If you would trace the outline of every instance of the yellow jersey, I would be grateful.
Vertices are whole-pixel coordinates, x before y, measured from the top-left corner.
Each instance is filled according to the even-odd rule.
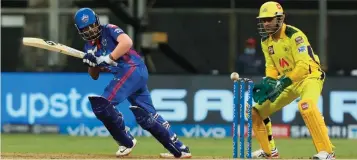
[[[314,54],[314,52],[306,36],[302,31],[297,28],[290,25],[283,24],[283,25],[280,31],[280,36],[278,40],[273,40],[272,36],[262,38],[261,43],[262,49],[265,57],[266,63],[266,76],[277,79],[279,77],[284,75],[288,77],[294,82],[299,81],[307,77],[314,77],[324,79],[325,75],[320,66],[320,61],[318,56]]]

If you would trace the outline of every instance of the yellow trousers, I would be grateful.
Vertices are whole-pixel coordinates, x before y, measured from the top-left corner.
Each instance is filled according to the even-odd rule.
[[[261,105],[255,105],[254,107],[260,116],[256,117],[260,120],[264,120],[277,111],[281,110],[285,106],[290,103],[297,98],[300,97],[301,99],[298,105],[301,114],[307,127],[308,127],[314,143],[317,152],[325,151],[332,154],[332,148],[333,146],[328,136],[327,128],[321,114],[318,110],[317,105],[323,86],[324,81],[325,80],[313,77],[309,77],[297,83],[295,83],[285,89],[273,103],[268,100]],[[268,131],[260,125],[263,124],[255,121],[257,126],[252,128],[264,135],[259,135],[259,139],[261,146],[265,152],[270,153],[269,149],[271,148],[264,137],[268,137]]]
[[[295,83],[286,88],[280,95],[273,103],[268,100],[261,105],[256,104],[254,107],[258,110],[258,112],[262,119],[266,119],[267,117],[280,110],[285,106],[289,104],[294,100],[299,97],[301,97],[301,100],[308,99],[312,100],[316,105],[317,103],[319,98],[322,90],[324,81],[316,78],[308,78],[304,80],[297,83]]]

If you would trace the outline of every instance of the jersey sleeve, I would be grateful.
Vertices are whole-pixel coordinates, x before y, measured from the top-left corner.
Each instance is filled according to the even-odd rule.
[[[82,49],[84,53],[87,53],[87,44],[88,43],[84,44],[83,49]]]
[[[295,67],[289,76],[289,77],[293,82],[301,80],[305,75],[309,74],[309,67],[310,61],[313,61],[313,52],[308,40],[306,36],[302,31],[295,33],[290,40],[291,47],[292,49],[292,53],[295,60]]]
[[[276,79],[278,78],[279,73],[275,66],[275,65],[272,59],[269,54],[268,47],[269,46],[265,45],[262,41],[261,44],[262,49],[265,59],[265,71],[266,77],[270,77]]]
[[[119,35],[124,33],[124,31],[122,29],[115,25],[111,24],[107,24],[106,28],[108,28],[110,35],[116,40]]]

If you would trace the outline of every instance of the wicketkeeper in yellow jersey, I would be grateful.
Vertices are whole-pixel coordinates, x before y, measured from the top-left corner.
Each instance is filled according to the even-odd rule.
[[[316,159],[334,159],[333,147],[328,135],[328,131],[322,116],[318,109],[317,105],[318,99],[322,90],[325,77],[325,75],[320,66],[320,62],[318,56],[314,52],[305,34],[297,28],[284,23],[285,15],[282,6],[276,2],[265,2],[260,9],[258,18],[258,29],[262,37],[261,44],[266,62],[266,76],[261,83],[255,86],[253,98],[257,104],[254,108],[252,113],[253,119],[253,130],[264,154],[259,157],[272,157],[272,150],[275,150],[271,146],[268,139],[268,131],[264,122],[268,117],[300,96],[300,100],[297,106],[305,123],[311,134],[317,153],[313,158]]]

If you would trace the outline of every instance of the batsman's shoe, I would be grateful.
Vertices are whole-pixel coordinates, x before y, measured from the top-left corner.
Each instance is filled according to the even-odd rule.
[[[259,158],[257,159],[262,158],[269,158],[269,156],[265,153],[263,153],[265,152],[261,149],[258,150],[253,152],[252,154],[252,158]],[[275,149],[271,150],[271,154],[270,158],[275,159],[279,158],[278,148],[277,150],[277,148],[273,148]]]
[[[185,146],[185,148],[180,150],[182,151],[181,152],[182,154],[180,158],[185,159],[191,158],[192,157],[191,153],[189,149],[189,147]],[[160,153],[160,157],[163,158],[175,158],[173,154],[169,153]]]
[[[135,138],[131,141],[133,141],[133,146],[130,148],[128,148],[124,146],[119,146],[119,148],[117,152],[116,151],[116,156],[119,157],[128,156],[132,151],[135,146],[136,146],[137,140]]]
[[[320,151],[320,152],[312,157],[312,159],[323,160],[334,160],[335,158],[335,154],[333,151],[331,154],[325,151]]]

